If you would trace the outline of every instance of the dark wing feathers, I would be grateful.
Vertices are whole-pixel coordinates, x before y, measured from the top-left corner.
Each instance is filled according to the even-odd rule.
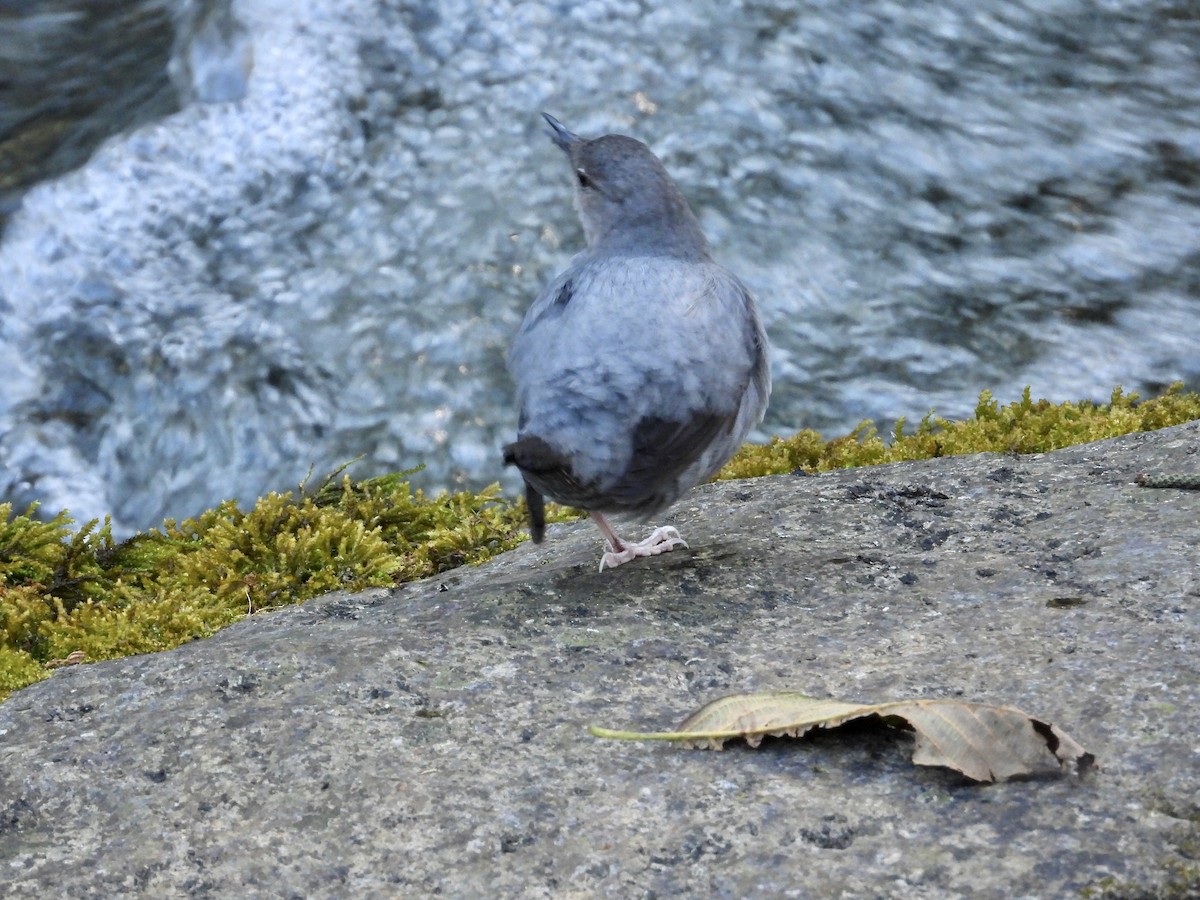
[[[733,426],[733,417],[711,412],[700,412],[683,422],[652,416],[643,417],[634,428],[633,451],[628,467],[615,484],[605,491],[605,499],[618,508],[638,509],[643,507],[651,510],[675,499],[675,480],[695,463],[722,430]]]
[[[567,279],[558,292],[553,302],[553,306],[560,309],[565,308],[570,302],[574,294],[574,287],[573,280]]]
[[[574,474],[569,458],[555,449],[543,439],[537,436],[525,436],[503,448],[505,464],[515,465],[521,470],[527,483],[534,482],[538,489],[556,499],[582,497],[586,496],[588,492]]]
[[[534,543],[540,543],[544,535],[545,521],[543,491],[564,502],[576,502],[584,507],[588,497],[572,471],[569,459],[549,445],[544,439],[536,436],[525,436],[504,447],[504,460],[506,465],[515,465],[521,470],[525,483],[525,494],[530,516],[531,537]]]
[[[569,458],[538,436],[526,436],[504,447],[504,463],[517,466],[523,473],[535,542],[539,539],[544,523],[543,493],[565,504],[585,509],[652,513],[676,499],[678,478],[695,463],[722,431],[732,428],[735,416],[704,411],[683,422],[651,416],[644,417],[636,424],[632,437],[632,453],[628,467],[615,481],[605,487],[582,483],[574,472]]]

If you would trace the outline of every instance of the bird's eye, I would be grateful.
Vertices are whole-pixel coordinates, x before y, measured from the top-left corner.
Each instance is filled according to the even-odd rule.
[[[592,185],[592,181],[584,168],[577,168],[577,177],[578,183],[581,188],[590,188]]]

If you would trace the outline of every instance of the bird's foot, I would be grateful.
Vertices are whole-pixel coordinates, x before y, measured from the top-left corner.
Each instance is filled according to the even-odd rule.
[[[679,533],[673,526],[657,527],[645,540],[637,543],[623,543],[623,550],[615,550],[612,543],[608,543],[608,551],[602,557],[599,568],[601,572],[607,567],[613,568],[636,558],[654,556],[680,548],[688,548],[688,544],[681,537]]]

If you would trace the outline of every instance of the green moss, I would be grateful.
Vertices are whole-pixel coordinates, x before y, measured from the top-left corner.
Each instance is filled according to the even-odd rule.
[[[46,523],[35,518],[35,506],[16,516],[10,504],[0,504],[0,697],[49,675],[48,664],[82,652],[88,661],[166,649],[211,633],[251,613],[302,601],[339,587],[354,590],[409,581],[487,558],[516,546],[524,538],[525,504],[502,498],[496,484],[478,493],[446,493],[430,498],[409,486],[410,470],[354,483],[339,470],[310,492],[306,484],[294,493],[269,493],[246,512],[231,501],[181,523],[172,522],[122,542],[114,541],[108,522],[91,521],[77,530],[65,510]],[[901,420],[887,442],[866,422],[848,436],[825,441],[812,430],[741,451],[719,476],[727,478],[835,468],[981,451],[1032,452],[1200,419],[1200,395],[1184,393],[1179,385],[1149,402],[1115,390],[1110,405],[1032,401],[1027,390],[1021,401],[1002,407],[985,391],[972,420],[954,423],[929,415],[908,435]],[[551,505],[551,521],[570,519],[577,514]]]
[[[500,496],[498,485],[493,485],[476,494],[464,492],[444,494],[430,500],[419,490],[413,492],[405,478],[414,472],[408,471],[356,483],[344,477],[340,484],[330,480],[316,492],[318,502],[338,509],[350,518],[377,530],[396,558],[395,580],[400,582],[413,580],[468,563],[476,563],[516,546],[522,539],[521,530],[525,517],[524,504],[514,504]]]
[[[498,485],[476,494],[461,492],[430,498],[410,488],[404,472],[358,483],[329,479],[316,492],[270,493],[247,512],[231,501],[181,523],[169,520],[161,528],[115,543],[108,525],[92,522],[75,532],[67,512],[46,523],[33,518],[34,508],[14,517],[11,505],[0,505],[0,698],[49,674],[46,665],[80,651],[92,661],[166,649],[209,634],[249,614],[298,602],[338,588],[354,590],[412,580],[466,563],[480,561],[520,543],[525,507],[500,498]]]
[[[848,467],[983,452],[1038,453],[1139,431],[1148,431],[1200,418],[1200,395],[1184,392],[1181,384],[1174,384],[1164,395],[1140,403],[1137,394],[1125,394],[1119,387],[1113,391],[1110,404],[1034,401],[1026,387],[1022,399],[1002,407],[987,390],[981,394],[974,418],[955,423],[930,414],[921,421],[914,432],[905,433],[905,419],[898,420],[888,442],[879,436],[871,422],[863,422],[849,435],[826,442],[814,431],[806,430],[788,438],[775,438],[766,446],[745,446],[721,473],[720,478],[736,478],[801,471],[813,473]]]

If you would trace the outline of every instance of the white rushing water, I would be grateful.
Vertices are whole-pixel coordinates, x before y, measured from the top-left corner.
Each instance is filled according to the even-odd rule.
[[[1181,377],[1200,388],[1200,22],[1172,4],[959,2],[916,4],[677,3],[649,13],[635,3],[247,1],[234,4],[235,34],[201,23],[195,40],[179,42],[175,77],[195,81],[183,110],[107,142],[84,167],[28,192],[0,243],[0,495],[89,518],[111,514],[122,532],[198,512],[229,496],[248,500],[365,454],[353,472],[364,476],[424,464],[422,487],[479,486],[504,477],[498,447],[512,436],[515,416],[502,356],[526,305],[582,243],[562,157],[543,134],[542,109],[585,136],[615,130],[643,139],[658,153],[693,203],[720,259],[755,290],[774,346],[775,395],[760,438],[809,426],[834,435],[866,419],[970,414],[981,388],[1014,400],[1026,383],[1050,399],[1105,399],[1115,383],[1148,392]]]

